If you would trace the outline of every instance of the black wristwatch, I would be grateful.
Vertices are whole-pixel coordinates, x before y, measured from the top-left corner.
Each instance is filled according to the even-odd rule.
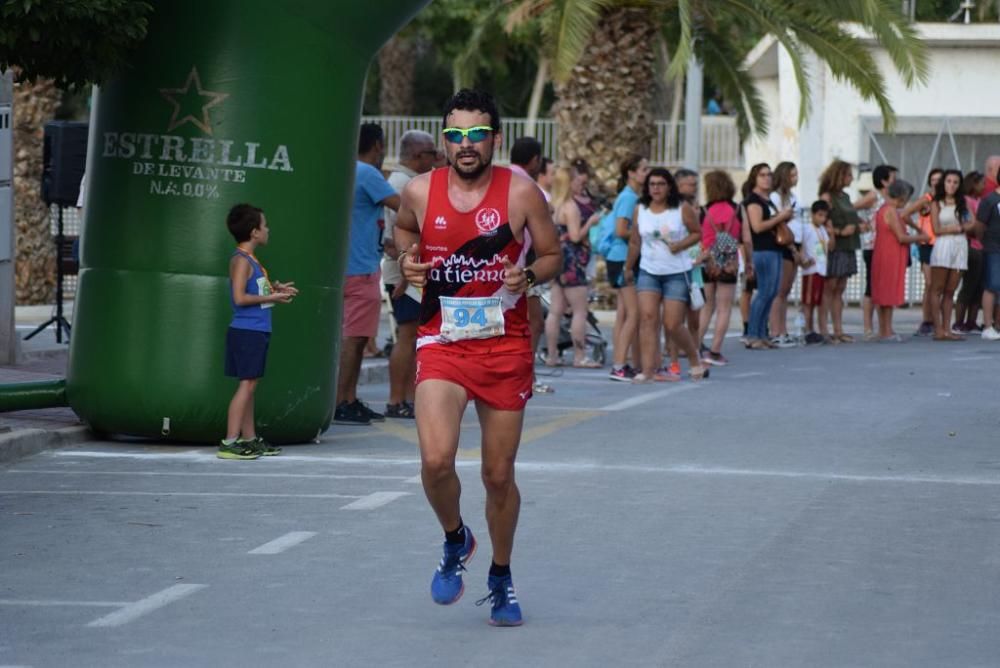
[[[536,282],[536,276],[532,269],[528,268],[524,271],[528,287],[533,287]]]

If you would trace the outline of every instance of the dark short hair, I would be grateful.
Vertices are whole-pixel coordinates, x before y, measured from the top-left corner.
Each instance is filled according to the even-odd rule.
[[[899,170],[895,166],[882,164],[875,167],[872,173],[872,177],[873,185],[876,190],[881,190],[889,180],[893,173],[897,173]]]
[[[826,201],[821,199],[813,202],[811,206],[811,211],[813,214],[817,213],[821,211],[829,212],[831,208],[829,203]]]
[[[542,147],[539,141],[533,137],[527,136],[520,137],[513,143],[510,153],[510,162],[515,165],[524,166],[529,164],[536,157],[541,157],[542,151]]]
[[[250,240],[252,231],[260,227],[262,220],[263,210],[250,204],[242,203],[231,207],[226,220],[227,228],[238,244]]]
[[[675,180],[693,177],[698,178],[699,174],[692,170],[685,168],[680,168],[675,171],[673,175]]]
[[[643,205],[648,207],[652,200],[649,188],[649,182],[651,178],[656,177],[662,178],[666,181],[669,192],[667,196],[666,203],[668,208],[676,208],[680,206],[683,201],[677,191],[676,181],[668,169],[661,167],[655,167],[650,170],[643,184],[640,200]]]
[[[447,117],[453,110],[476,111],[487,113],[490,117],[490,126],[494,132],[498,132],[501,126],[500,116],[494,98],[489,94],[480,90],[468,89],[461,89],[451,97],[444,107],[443,116],[443,123],[447,128]]]
[[[380,125],[372,122],[366,122],[360,126],[358,150],[359,155],[369,152],[377,143],[384,142],[384,134]]]

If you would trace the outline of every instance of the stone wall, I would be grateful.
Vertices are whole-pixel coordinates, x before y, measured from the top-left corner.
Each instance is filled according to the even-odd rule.
[[[50,232],[48,206],[42,201],[40,192],[43,161],[43,131],[45,123],[53,119],[62,94],[49,80],[40,80],[34,83],[15,84],[13,121],[14,165],[15,227],[16,249],[15,274],[16,303],[21,304],[53,303],[55,287],[55,248]]]

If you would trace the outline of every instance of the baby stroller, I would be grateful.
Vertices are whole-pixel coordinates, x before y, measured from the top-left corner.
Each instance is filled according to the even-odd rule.
[[[585,345],[587,353],[591,359],[603,365],[606,360],[607,342],[593,313],[588,310],[587,315],[585,335]],[[565,350],[572,349],[573,344],[570,332],[571,315],[565,313],[561,321],[557,346],[557,353],[556,357],[560,358]],[[540,297],[544,318],[548,315],[550,304],[547,290]],[[546,341],[543,335],[539,348],[539,356],[543,359],[548,354]]]

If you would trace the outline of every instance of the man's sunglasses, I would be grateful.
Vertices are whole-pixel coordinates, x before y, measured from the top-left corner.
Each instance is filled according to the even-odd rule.
[[[494,130],[489,126],[476,126],[467,129],[453,128],[446,128],[442,130],[442,134],[445,140],[454,144],[461,144],[464,138],[468,138],[473,143],[481,142],[487,139]]]

